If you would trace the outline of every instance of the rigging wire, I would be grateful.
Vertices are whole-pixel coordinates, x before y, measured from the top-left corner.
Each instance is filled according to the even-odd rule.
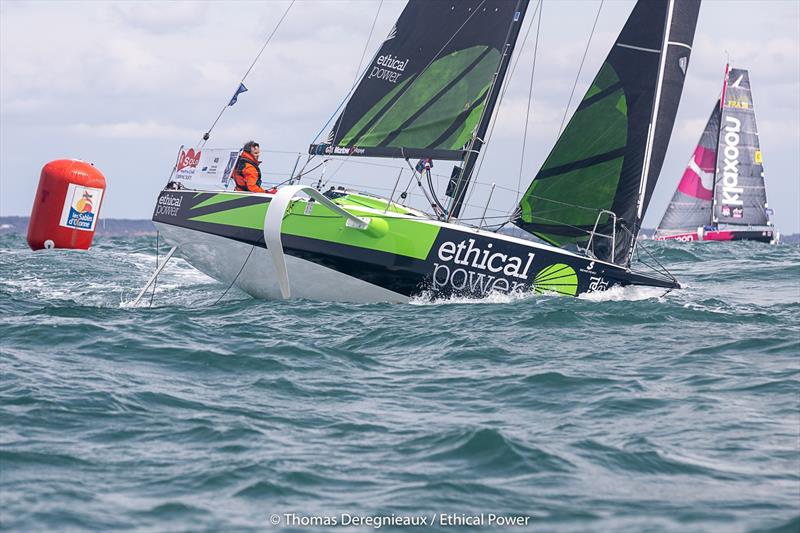
[[[334,111],[321,128],[313,138],[312,143],[316,142],[319,137],[325,130],[341,109],[349,100],[357,85],[357,83],[364,75],[369,65],[373,62],[371,60],[363,70],[357,70],[355,82]],[[363,60],[364,56],[369,44],[383,1],[381,0],[381,4],[378,9],[369,35],[364,48],[359,66]],[[375,54],[376,55],[380,51],[380,47]]]
[[[676,277],[653,255],[647,247],[641,243],[636,248],[637,260],[642,264],[650,268],[654,272],[664,275],[670,280],[676,283],[679,283]],[[645,251],[649,257],[651,259],[658,265],[659,269],[657,269],[643,260],[639,255],[638,249],[640,248]],[[625,228],[628,232],[627,228]]]
[[[236,90],[234,94],[238,94],[238,90],[243,84],[245,80],[250,73],[288,14],[296,0],[291,1],[271,32],[266,39],[261,48],[237,85]],[[215,120],[203,136],[200,142],[198,142],[197,148],[202,148],[208,140],[212,131],[230,105],[230,99],[220,111]],[[157,276],[153,283],[153,289],[150,299],[149,307],[152,307],[153,299],[156,290]],[[158,268],[158,246],[159,232],[157,232],[156,247],[156,265]],[[248,257],[233,282],[235,282],[241,272],[249,259],[250,255],[248,253]],[[171,180],[177,168],[177,161],[169,177],[168,181]],[[231,286],[229,286],[222,296],[226,295]],[[253,249],[251,247],[250,254]]]
[[[539,10],[539,15],[535,40],[533,60],[530,79],[527,106],[523,139],[520,161],[520,165],[515,200],[514,205],[518,203],[521,185],[524,163],[527,137],[533,91],[533,87],[539,40],[541,19],[542,19],[543,5]]]
[[[587,55],[599,18],[603,6],[604,0],[601,0],[594,21],[583,55],[570,95],[567,105],[565,108],[561,123],[558,132],[558,138],[561,134],[571,103]]]
[[[483,144],[483,148],[480,154],[480,159],[477,164],[473,173],[475,179],[479,175],[488,150],[489,143],[492,137],[502,103],[506,93],[510,84],[506,83],[503,86],[495,108],[497,110],[491,118],[487,136]],[[534,14],[523,41],[523,48],[527,39],[534,20],[544,0],[539,0],[534,10]],[[519,52],[511,69],[511,74],[507,78],[513,77],[517,65],[521,57],[521,47]],[[465,204],[469,205],[470,200],[475,188],[474,186],[470,188],[469,195],[466,197]],[[478,183],[476,180],[474,183]]]
[[[354,80],[350,89],[348,92],[348,97],[352,94],[366,70],[366,66],[362,73],[362,65],[378,19],[383,2],[383,0],[380,1],[373,21],[359,61]],[[337,125],[333,138],[335,139],[341,125],[341,123]],[[380,49],[375,53],[376,56]]]
[[[257,245],[263,238],[263,233],[256,242],[252,244],[247,256],[244,261],[242,265],[236,275],[228,286],[222,294],[211,306],[216,306],[226,295],[238,279],[245,267]]]
[[[296,0],[291,0],[291,2],[269,35],[258,53],[236,87],[236,91],[234,94],[238,93],[239,88],[244,82],[247,77],[252,70],[267,46],[290,11]],[[221,118],[224,113],[230,105],[230,99],[221,110],[211,126],[203,136],[202,140],[199,144],[199,147],[204,146],[206,142],[210,137],[211,132]]]
[[[362,64],[368,48],[383,4],[383,0],[381,0],[372,23],[371,27],[360,58],[354,81],[349,90],[334,111],[314,137],[311,144],[316,143],[318,139],[342,108],[348,101],[357,87],[359,80],[361,80],[365,74],[367,69],[379,52],[380,48],[375,52],[372,59],[362,70]],[[298,181],[304,173],[305,168],[314,158],[316,154],[309,154],[307,159],[298,175]],[[331,177],[321,186],[326,186],[328,182],[336,175],[343,164],[343,163],[332,173]],[[339,124],[333,135],[334,140],[338,132]],[[290,183],[294,181],[293,177],[290,181]]]
[[[451,200],[450,206],[457,206],[463,199],[468,204],[474,191],[474,187],[468,193],[470,177],[477,176],[475,171],[480,169],[485,158],[485,150],[481,153],[481,149],[488,143],[491,137],[491,130],[488,136],[486,134],[489,127],[493,130],[493,125],[496,121],[503,98],[509,84],[504,82],[508,77],[508,68],[511,63],[511,55],[505,60],[505,54],[513,54],[514,44],[508,40],[513,30],[509,28],[499,64],[494,73],[486,95],[483,108],[479,116],[478,125],[473,132],[470,140],[464,151],[463,166],[459,172],[458,183],[466,177],[467,181],[463,188],[456,186],[456,194]],[[496,98],[489,115],[488,121],[483,123],[488,109],[487,105],[491,100],[497,86],[499,94]],[[478,132],[482,128],[484,139],[478,137]],[[446,221],[450,221],[453,213],[448,213]],[[536,10],[540,7],[543,0],[539,0]],[[476,140],[480,142],[477,149],[475,149]],[[471,161],[471,166],[468,175],[466,172]],[[519,32],[517,32],[514,41],[518,40]],[[521,51],[517,56],[517,61],[521,55]],[[503,76],[499,77],[502,70]],[[472,158],[473,153],[477,154]],[[532,20],[528,32],[532,25]]]
[[[159,262],[159,236],[161,232],[157,231],[156,240],[156,271],[158,270]],[[153,289],[150,298],[148,308],[152,308],[152,306],[158,277],[157,275],[153,282]]]

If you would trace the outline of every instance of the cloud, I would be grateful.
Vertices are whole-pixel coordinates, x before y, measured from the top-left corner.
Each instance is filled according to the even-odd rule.
[[[0,100],[0,104],[3,114],[26,114],[42,112],[47,110],[53,104],[50,100],[44,97],[22,97],[8,100]]]
[[[0,2],[0,150],[0,175],[7,193],[0,200],[4,213],[26,204],[33,193],[24,183],[6,177],[32,174],[42,163],[36,145],[58,146],[58,156],[105,157],[120,183],[135,182],[140,186],[125,202],[109,203],[109,216],[147,216],[152,200],[144,176],[160,175],[164,161],[170,162],[178,145],[197,141],[227,101],[289,3],[285,0],[266,2]],[[403,0],[378,2],[322,0],[297,1],[245,82],[249,89],[225,115],[212,134],[210,146],[235,147],[252,137],[271,149],[303,152],[349,91],[363,50],[369,59],[406,4]],[[719,93],[727,49],[736,65],[750,69],[763,147],[770,158],[770,200],[798,197],[797,173],[800,114],[800,44],[796,34],[800,12],[797,2],[764,2],[748,12],[748,31],[743,35],[730,29],[740,27],[741,11],[723,2],[703,3],[687,80],[665,168],[675,167],[661,177],[670,195],[675,187],[668,181],[681,173]],[[544,2],[523,182],[538,169],[554,142],[600,0]],[[533,54],[534,27],[508,87],[479,181],[494,181],[503,186],[516,186]],[[569,111],[573,112],[625,21],[634,2],[605,2]],[[128,164],[112,167],[133,150],[142,155],[135,170]],[[277,169],[293,165],[295,156],[287,156],[287,161],[270,164]],[[376,184],[381,180],[369,173],[364,183]],[[380,6],[371,41],[365,42]],[[386,178],[390,188],[396,172]],[[446,175],[445,162],[436,165]],[[792,211],[788,203],[780,212]]]
[[[198,136],[198,130],[164,123],[152,120],[141,122],[132,121],[128,122],[98,124],[80,123],[68,127],[69,131],[84,136],[93,137],[127,139],[163,139],[179,142],[193,139]]]
[[[121,26],[126,26],[154,33],[166,33],[185,32],[194,30],[208,22],[208,4],[201,2],[120,2],[111,6],[111,12]]]

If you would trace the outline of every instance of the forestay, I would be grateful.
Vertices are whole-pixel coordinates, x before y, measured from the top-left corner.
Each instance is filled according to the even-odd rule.
[[[615,251],[612,258],[610,239],[593,238],[593,252],[598,258],[628,265],[633,245],[661,168],[672,129],[690,56],[699,8],[699,0],[651,0],[638,2],[582,101],[520,202],[514,223],[555,245],[586,246],[599,215],[598,234],[617,235]],[[607,210],[616,214],[616,233],[613,217],[600,211]]]
[[[483,117],[490,115],[496,93],[494,80],[518,35],[527,1],[515,0],[410,0],[378,52],[371,62],[325,142],[311,145],[308,153],[321,154],[407,158],[426,157],[449,160],[461,160]]]

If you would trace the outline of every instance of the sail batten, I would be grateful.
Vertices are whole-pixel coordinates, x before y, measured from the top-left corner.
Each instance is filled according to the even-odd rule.
[[[594,238],[592,253],[598,258],[627,265],[641,220],[645,213],[663,162],[684,82],[699,9],[699,0],[646,0],[637,3],[602,66],[552,150],[520,201],[514,224],[555,245],[586,247],[596,225],[600,235],[617,235],[616,245],[612,247],[610,239]]]
[[[631,237],[632,242],[631,249],[636,237],[635,233],[642,218],[646,202],[645,197],[651,166],[652,153],[656,128],[657,128],[659,116],[659,109],[665,71],[666,62],[668,54],[662,51],[668,50],[669,34],[673,14],[674,4],[674,0],[668,0],[665,29],[663,38],[664,44],[659,52],[660,61],[658,77],[656,81],[655,98],[653,109],[653,115],[648,134],[645,151],[645,158],[640,182],[639,197],[637,203],[637,218],[634,233]]]

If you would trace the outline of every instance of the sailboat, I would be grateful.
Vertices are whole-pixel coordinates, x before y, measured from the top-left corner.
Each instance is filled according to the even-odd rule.
[[[629,284],[673,289],[681,285],[667,272],[631,268],[640,227],[663,162],[686,75],[699,8],[699,0],[640,0],[635,6],[606,59],[537,175],[508,220],[534,237],[524,239],[458,220],[501,91],[528,7],[526,0],[410,0],[367,67],[325,140],[311,144],[308,156],[402,158],[412,166],[419,185],[428,177],[431,214],[405,205],[405,194],[387,198],[338,186],[305,185],[294,179],[267,193],[203,192],[168,185],[158,196],[153,220],[164,240],[194,267],[257,298],[360,302],[405,302],[415,298],[527,293],[577,295]],[[438,198],[429,178],[433,160],[455,162],[445,201]]]
[[[722,94],[714,107],[696,148],[692,155],[654,236],[655,240],[710,241],[751,240],[773,243],[777,242],[779,236],[770,219],[772,211],[767,204],[762,157],[748,70],[726,66]]]

